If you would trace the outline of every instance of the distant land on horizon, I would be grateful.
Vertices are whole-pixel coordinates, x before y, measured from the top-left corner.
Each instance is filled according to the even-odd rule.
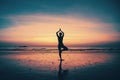
[[[30,46],[39,47],[56,47],[57,45],[58,44],[54,45],[32,45],[28,44],[16,43],[4,42],[0,42],[0,47],[15,47],[13,46],[20,47],[24,46],[27,47],[32,47]],[[69,48],[69,46],[72,47],[120,47],[119,43],[120,45],[120,42],[112,42],[110,43],[97,44],[93,44],[89,45],[91,44],[87,45],[79,45],[81,44],[75,45],[68,45]]]

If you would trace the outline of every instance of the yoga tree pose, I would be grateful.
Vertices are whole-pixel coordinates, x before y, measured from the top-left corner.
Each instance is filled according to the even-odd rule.
[[[59,31],[56,32],[56,33],[58,40],[58,47],[60,60],[63,60],[61,55],[62,51],[68,50],[68,49],[65,45],[64,47],[63,41],[64,33],[60,28]]]

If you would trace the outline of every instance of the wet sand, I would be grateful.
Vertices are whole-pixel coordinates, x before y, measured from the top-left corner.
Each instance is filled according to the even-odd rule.
[[[107,52],[108,53],[103,52],[95,53],[97,52],[91,53],[93,52],[70,52],[72,51],[62,53],[62,58],[63,56],[64,61],[59,61],[59,58],[58,53],[50,52],[51,53],[45,52],[31,52],[33,51],[25,52],[26,51],[21,52],[17,52],[13,51],[9,52],[8,50],[7,52],[3,51],[5,52],[0,52],[1,53],[0,58],[0,80],[120,80],[119,73],[120,75],[120,55],[119,53]]]

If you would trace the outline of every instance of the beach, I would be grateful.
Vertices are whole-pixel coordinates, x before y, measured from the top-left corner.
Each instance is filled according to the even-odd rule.
[[[107,52],[103,51],[92,51],[92,52],[88,50],[87,52],[83,51],[74,51],[76,50],[70,51],[66,51],[62,53],[63,61],[60,61],[59,58],[58,53],[55,51],[48,51],[44,50],[46,51],[0,51],[0,71],[1,77],[0,75],[0,80],[119,80],[120,78],[119,76],[120,72],[120,58],[119,51],[114,52],[108,51]]]
[[[119,7],[120,0],[0,0],[0,58],[0,80],[120,80],[120,23],[120,11]]]

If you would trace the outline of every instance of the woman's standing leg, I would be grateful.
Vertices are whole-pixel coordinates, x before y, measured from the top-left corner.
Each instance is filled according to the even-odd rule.
[[[60,46],[58,46],[59,54],[60,59],[62,60],[62,56],[61,55],[62,51]]]

